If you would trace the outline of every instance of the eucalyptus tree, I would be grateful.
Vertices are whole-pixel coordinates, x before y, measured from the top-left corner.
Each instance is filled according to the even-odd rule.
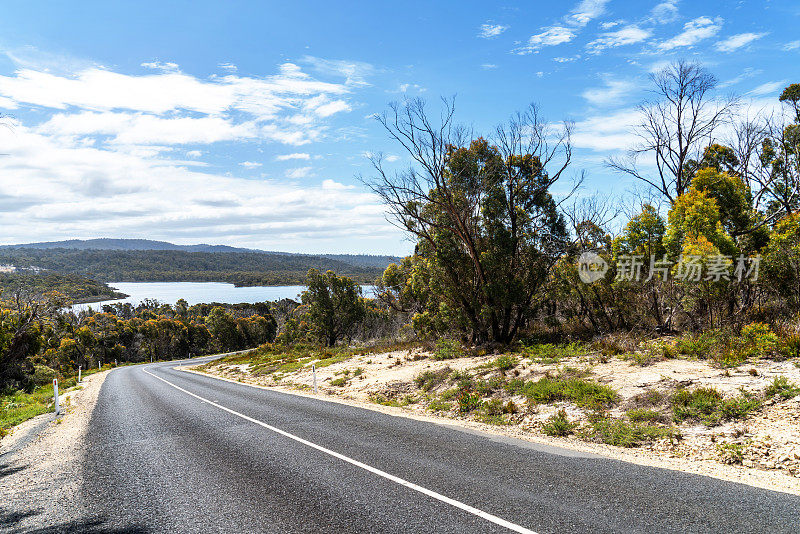
[[[570,124],[555,128],[542,121],[534,106],[497,128],[490,139],[475,136],[454,122],[454,100],[444,100],[442,110],[435,120],[428,114],[424,101],[417,99],[394,105],[378,120],[392,138],[408,153],[414,163],[407,169],[391,173],[380,154],[372,158],[375,175],[363,181],[384,201],[392,221],[416,240],[416,253],[405,267],[417,296],[424,301],[413,324],[433,330],[459,330],[473,342],[511,342],[530,317],[554,264],[568,244],[566,222],[550,189],[564,177],[571,161]],[[396,280],[390,284],[396,293],[400,285]],[[565,189],[564,199],[578,186]]]

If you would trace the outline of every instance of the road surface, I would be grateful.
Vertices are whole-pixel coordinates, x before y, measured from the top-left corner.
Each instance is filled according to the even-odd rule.
[[[534,532],[538,533],[635,532],[800,532],[800,498],[705,477],[646,467],[570,451],[484,435],[325,401],[250,387],[176,370],[174,363],[119,368],[111,372],[103,386],[90,423],[81,499],[94,532],[322,532],[405,533]]]

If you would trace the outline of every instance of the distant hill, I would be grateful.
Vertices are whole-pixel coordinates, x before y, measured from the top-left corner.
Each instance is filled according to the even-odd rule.
[[[235,247],[224,245],[199,244],[191,245],[178,245],[163,241],[140,239],[126,239],[99,238],[83,240],[75,239],[71,240],[42,242],[0,246],[0,252],[4,249],[27,249],[46,250],[57,249],[90,250],[143,251],[174,251],[216,253],[235,253],[264,254],[276,256],[295,256],[325,258],[342,262],[357,267],[369,267],[385,269],[389,264],[400,262],[400,257],[381,255],[331,254],[323,254],[311,255]]]

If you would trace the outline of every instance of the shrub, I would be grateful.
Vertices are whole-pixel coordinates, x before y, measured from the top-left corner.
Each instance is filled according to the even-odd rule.
[[[418,375],[414,380],[416,386],[424,391],[430,391],[445,382],[452,371],[449,366],[436,370],[426,371]]]
[[[715,352],[722,342],[722,334],[717,330],[709,330],[699,334],[688,333],[679,338],[675,346],[676,350],[682,354],[703,359],[707,358]]]
[[[663,422],[665,418],[660,412],[650,409],[640,408],[642,409],[633,409],[628,411],[626,415],[631,422]]]
[[[462,347],[457,341],[444,338],[442,338],[437,341],[433,356],[433,360],[444,360],[457,358],[462,355]]]
[[[452,403],[437,399],[435,399],[429,403],[427,408],[431,411],[449,411],[452,407]]]
[[[509,370],[514,368],[517,363],[517,359],[511,356],[507,355],[502,355],[497,358],[492,362],[492,366],[496,369],[502,373]]]
[[[348,382],[348,381],[347,377],[341,377],[331,381],[330,384],[332,386],[341,387],[345,386]]]
[[[800,334],[796,333],[789,333],[783,336],[782,336],[778,344],[777,350],[784,358],[800,358]]]
[[[539,403],[549,403],[564,400],[571,401],[578,405],[590,408],[600,408],[612,406],[618,399],[618,393],[608,386],[576,377],[564,378],[555,378],[544,377],[536,381],[513,380],[508,383],[507,388],[511,393],[518,393],[526,396],[530,402]]]
[[[730,443],[721,443],[716,446],[721,460],[725,463],[730,464],[741,464],[744,458],[745,446],[740,443],[728,442]]]
[[[765,394],[768,398],[777,395],[784,399],[788,399],[798,395],[800,395],[800,387],[790,381],[784,376],[779,376],[774,378],[773,382],[765,389]]]
[[[748,357],[753,356],[767,356],[774,353],[778,343],[778,338],[765,323],[753,323],[742,328],[741,337],[744,347],[745,352]]]
[[[673,415],[676,422],[687,421],[699,421],[709,426],[715,426],[727,419],[737,419],[745,417],[751,412],[761,407],[761,401],[752,395],[743,391],[739,397],[724,399],[722,394],[715,389],[710,388],[699,388],[693,391],[679,390],[673,398]]]
[[[503,403],[501,399],[494,398],[488,401],[484,402],[482,406],[482,410],[484,414],[493,416],[505,414]]]
[[[589,436],[598,441],[611,445],[625,447],[636,447],[645,442],[668,438],[673,439],[678,438],[679,434],[674,428],[637,423],[630,423],[621,419],[614,419],[604,416],[595,416],[592,421],[592,427]]]
[[[470,389],[463,389],[459,391],[457,399],[460,413],[468,413],[478,409],[481,405],[481,396]]]
[[[543,425],[542,430],[547,436],[566,436],[572,433],[579,423],[569,421],[565,409],[560,409],[559,411],[549,417]]]
[[[586,353],[585,349],[578,343],[573,342],[568,344],[537,344],[523,347],[523,355],[535,362],[543,364],[549,364],[558,363],[561,359],[580,356]]]

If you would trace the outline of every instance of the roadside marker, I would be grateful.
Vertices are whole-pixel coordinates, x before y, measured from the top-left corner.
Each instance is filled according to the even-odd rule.
[[[55,414],[57,415],[61,414],[60,413],[59,394],[58,391],[58,383],[56,378],[53,379],[54,396],[54,400]]]
[[[317,382],[315,364],[312,364],[313,384],[313,393],[317,395]]]
[[[80,384],[81,380],[81,366],[79,366],[78,371],[78,381]]]
[[[436,492],[356,460],[268,424],[238,412],[207,399],[178,386],[150,372],[146,369],[142,369],[143,372],[196,399],[288,438],[302,444],[336,458],[393,482],[481,518],[487,521],[521,534],[537,534],[536,532]]]

